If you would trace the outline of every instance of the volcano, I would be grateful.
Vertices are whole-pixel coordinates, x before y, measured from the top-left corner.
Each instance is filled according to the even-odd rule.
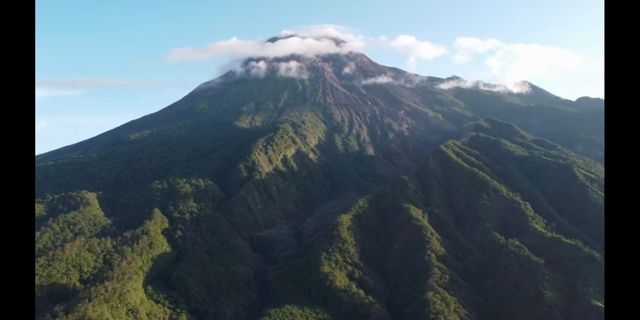
[[[172,105],[92,138],[36,157],[36,305],[40,319],[604,319],[604,100],[584,97],[573,101],[558,97],[529,82],[520,82],[515,91],[504,86],[461,79],[422,76],[378,64],[359,51],[248,57],[220,77],[204,83]],[[301,35],[287,35],[266,40],[272,45]],[[346,40],[324,37],[340,49]]]

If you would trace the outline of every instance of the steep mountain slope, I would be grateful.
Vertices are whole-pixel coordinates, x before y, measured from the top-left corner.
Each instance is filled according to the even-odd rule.
[[[293,261],[276,265],[276,305],[295,305],[322,306],[334,319],[410,319],[433,318],[460,319],[602,319],[603,269],[601,233],[589,231],[594,226],[603,224],[601,168],[596,162],[578,158],[547,141],[531,137],[512,125],[494,120],[477,125],[473,135],[461,142],[449,141],[438,149],[415,176],[402,178],[355,202],[352,206],[331,219],[327,227],[315,229],[322,235],[312,235],[306,222],[301,229],[303,239],[314,239],[304,244],[304,255]],[[575,212],[552,206],[558,197],[575,194],[570,203],[584,203],[590,209],[576,221]],[[549,171],[554,167],[570,176],[581,176],[575,179],[558,179],[551,191],[535,173]],[[533,171],[528,167],[535,164],[541,171]],[[567,190],[552,196],[548,193]]]
[[[505,95],[485,90],[473,90],[462,88],[454,88],[452,95],[466,104],[473,113],[481,117],[495,117],[505,121],[513,122],[522,128],[536,135],[553,141],[577,153],[603,163],[604,159],[604,100],[585,97],[579,98],[574,102],[557,97],[530,83],[531,91],[525,94]]]
[[[603,105],[597,99],[564,100],[528,83],[528,93],[510,93],[498,87],[450,85],[461,79],[424,77],[377,64],[361,53],[248,58],[230,72],[199,87],[171,106],[82,142],[36,157],[36,284],[38,313],[41,318],[152,319],[437,319],[601,319],[603,315],[604,181],[603,162]]]

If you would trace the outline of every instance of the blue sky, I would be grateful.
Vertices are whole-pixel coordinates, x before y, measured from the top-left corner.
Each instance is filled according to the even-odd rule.
[[[351,1],[212,1],[196,0],[172,1],[154,0],[120,1],[36,0],[36,155],[89,138],[131,120],[160,109],[179,99],[199,84],[221,74],[230,61],[239,57],[231,53],[215,54],[217,46],[233,37],[255,43],[286,30],[299,30],[319,25],[331,25],[364,44],[360,49],[377,62],[425,75],[444,77],[457,75],[466,79],[503,83],[522,78],[565,98],[574,99],[580,96],[604,97],[604,1]],[[171,52],[181,48],[188,55],[171,60]],[[207,59],[189,59],[188,53],[205,52]]]

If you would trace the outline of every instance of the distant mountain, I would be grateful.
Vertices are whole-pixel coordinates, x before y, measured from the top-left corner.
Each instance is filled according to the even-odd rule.
[[[515,89],[457,78],[426,77],[377,64],[362,53],[349,52],[309,56],[251,57],[220,77],[203,84],[172,105],[90,139],[36,157],[36,299],[38,316],[43,319],[603,319],[604,214],[604,100],[583,97],[575,101],[565,100],[525,81]],[[274,43],[286,37],[275,37],[266,41]],[[332,38],[337,46],[344,40]]]

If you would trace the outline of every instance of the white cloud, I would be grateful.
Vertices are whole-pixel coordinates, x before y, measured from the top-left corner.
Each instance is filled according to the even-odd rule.
[[[486,59],[485,63],[492,73],[500,76],[507,85],[522,80],[542,79],[562,73],[574,71],[585,63],[582,57],[570,51],[565,49],[534,44],[511,44],[503,47],[495,51],[490,57]]]
[[[297,61],[293,60],[285,62],[278,62],[277,67],[277,74],[282,77],[303,78],[307,78],[308,74],[304,66]]]
[[[453,61],[459,64],[464,63],[470,60],[472,54],[480,53],[497,48],[504,45],[498,40],[494,38],[491,38],[483,40],[475,38],[465,37],[458,37],[455,41],[456,54],[453,57]]]
[[[426,77],[418,75],[412,74],[408,74],[398,78],[394,78],[390,75],[386,74],[361,80],[360,83],[362,85],[385,84],[390,83],[396,85],[408,87],[414,87],[419,84],[423,82],[426,78]]]
[[[299,54],[305,56],[312,56],[333,53],[345,53],[349,51],[352,51],[348,43],[339,44],[334,42],[332,39],[322,38],[302,38],[297,36],[294,36],[271,43],[265,43],[262,47],[262,51],[258,55],[269,57],[279,57],[294,54]]]
[[[344,67],[342,71],[342,74],[349,75],[353,74],[354,69],[355,71],[356,66],[354,62],[352,61],[350,61],[347,66]]]
[[[263,60],[258,61],[260,62],[250,61],[248,62],[246,66],[246,71],[252,76],[261,78],[265,76],[267,71],[267,65],[265,61]]]
[[[286,30],[281,33],[282,38],[274,42],[246,40],[241,40],[235,37],[228,40],[218,41],[205,47],[190,47],[178,48],[170,50],[166,58],[170,61],[191,61],[204,60],[222,56],[231,56],[237,58],[254,56],[259,57],[280,57],[295,54],[306,56],[313,56],[334,53],[346,53],[350,51],[360,52],[364,46],[363,37],[354,35],[343,30],[338,26],[324,25],[301,28],[294,31]],[[328,37],[340,38],[346,42],[337,42]]]
[[[297,34],[302,36],[311,37],[331,37],[344,40],[352,51],[361,52],[366,45],[365,37],[357,34],[355,30],[343,26],[327,24],[329,25],[314,25],[297,28],[282,31],[283,35]]]
[[[217,56],[226,54],[237,55],[248,55],[255,51],[259,50],[259,43],[252,41],[240,40],[236,37],[233,37],[227,40],[218,41],[203,48],[191,47],[178,48],[170,50],[166,58],[171,61],[194,61],[208,59]]]
[[[524,81],[518,81],[511,83],[507,84],[507,88],[511,91],[515,93],[528,93],[531,91],[531,87],[528,82]]]
[[[391,83],[395,81],[388,75],[382,75],[376,77],[364,79],[361,82],[362,85],[378,84]]]
[[[196,47],[190,46],[170,50],[166,56],[167,61],[197,61],[211,59],[223,56],[235,58],[258,57],[270,58],[279,57],[295,54],[306,56],[313,56],[334,53],[362,52],[368,44],[381,45],[409,55],[407,63],[414,70],[418,59],[431,60],[447,53],[446,47],[426,41],[419,40],[413,35],[400,35],[393,39],[383,36],[375,38],[366,38],[345,27],[333,25],[316,25],[281,31],[281,39],[275,42],[248,40],[242,40],[235,37],[222,41],[218,41],[204,47]],[[345,67],[345,74],[354,71]],[[339,39],[345,42],[337,42],[332,39]]]
[[[449,80],[444,82],[437,85],[438,88],[445,90],[447,90],[460,87],[461,88],[471,88],[475,86],[475,84],[473,81],[469,81],[464,79],[452,79],[454,80]]]
[[[399,35],[393,40],[389,42],[389,46],[395,49],[410,54],[407,63],[412,70],[415,70],[418,58],[426,60],[431,60],[447,53],[446,47],[439,45],[433,44],[427,41],[419,41],[416,37],[409,35]]]
[[[458,48],[465,51],[472,52],[483,52],[495,48],[499,47],[503,45],[500,41],[494,38],[490,38],[483,40],[475,38],[467,37],[458,37],[455,44],[457,49]]]
[[[500,82],[511,91],[526,91],[526,88],[522,88],[521,81],[542,82],[551,79],[569,78],[581,69],[590,68],[598,68],[598,61],[591,61],[573,52],[563,48],[525,43],[504,43],[494,38],[482,39],[467,37],[460,37],[455,40],[455,53],[452,60],[458,64],[467,62],[475,55],[481,55],[484,59],[484,64],[493,80]]]
[[[451,51],[454,64],[464,64],[475,59],[480,63],[468,64],[468,68],[475,71],[477,78],[501,84],[506,88],[517,91],[522,80],[543,84],[552,80],[559,84],[563,78],[564,87],[573,86],[578,90],[578,82],[571,81],[579,74],[585,74],[592,81],[601,81],[604,67],[602,60],[591,60],[563,48],[527,43],[506,43],[494,38],[457,37],[450,48],[421,39],[413,35],[405,34],[390,36],[365,37],[350,29],[333,25],[318,25],[282,31],[279,41],[274,42],[246,40],[235,38],[216,42],[204,47],[189,47],[173,49],[165,57],[170,61],[185,61],[204,60],[224,56],[236,59],[250,57],[261,57],[269,64],[270,59],[294,54],[313,56],[329,53],[346,53],[350,51],[361,52],[366,48],[374,51],[378,48],[389,49],[406,54],[406,62],[409,70],[415,71],[419,60],[431,60],[446,55]],[[276,71],[279,76],[305,77],[304,73],[293,72],[298,67],[282,65],[282,71]],[[342,74],[348,75],[354,73],[354,68],[348,65],[342,68]],[[262,72],[257,66],[253,66],[254,76],[261,76]],[[590,86],[585,77],[579,86]],[[341,39],[345,42],[335,41],[331,38]],[[375,81],[388,81],[383,77]],[[278,65],[272,70],[280,70]],[[403,81],[395,79],[398,84]]]
[[[257,61],[253,60],[249,61],[244,64],[236,64],[233,69],[239,75],[257,78],[263,78],[271,73],[272,74],[280,77],[303,78],[308,78],[308,73],[304,65],[299,62],[294,60],[284,61],[274,61],[270,59],[262,59]]]
[[[487,91],[498,92],[528,93],[531,89],[528,83],[524,81],[515,82],[509,85],[493,84],[481,81],[477,81],[462,79],[453,79],[444,82],[436,86],[444,90],[448,90],[456,88],[474,88]]]

